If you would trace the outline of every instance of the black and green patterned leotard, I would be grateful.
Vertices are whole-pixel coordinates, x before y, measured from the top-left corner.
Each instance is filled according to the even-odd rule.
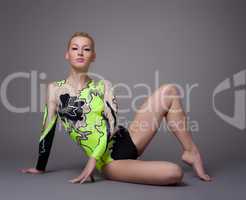
[[[72,94],[66,81],[56,81],[54,86],[58,88],[55,95],[57,100],[56,114],[49,118],[49,110],[47,104],[45,106],[43,118],[43,127],[41,136],[39,142],[39,156],[36,168],[40,170],[44,170],[47,163],[55,132],[56,122],[57,124],[57,118],[60,118],[66,132],[74,142],[81,146],[88,157],[94,157],[96,160],[96,167],[100,172],[104,165],[109,163],[114,159],[126,159],[130,158],[137,159],[137,153],[136,148],[131,140],[129,134],[125,128],[117,125],[117,104],[116,99],[112,92],[110,87],[105,87],[105,81],[101,80],[97,82],[93,80],[88,81],[86,87],[81,90],[78,95]]]

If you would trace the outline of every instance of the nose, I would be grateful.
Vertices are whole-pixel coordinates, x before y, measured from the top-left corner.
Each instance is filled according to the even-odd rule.
[[[80,49],[78,52],[78,56],[83,56],[83,49]]]

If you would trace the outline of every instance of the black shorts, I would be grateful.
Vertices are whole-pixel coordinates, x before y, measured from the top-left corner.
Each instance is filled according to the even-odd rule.
[[[114,160],[129,159],[137,159],[138,157],[138,153],[137,149],[130,136],[128,129],[122,126],[119,126],[119,128],[115,133],[113,137],[114,142],[115,141],[113,145],[111,156]]]

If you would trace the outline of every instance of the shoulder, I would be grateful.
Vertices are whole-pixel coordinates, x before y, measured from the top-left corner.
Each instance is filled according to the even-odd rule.
[[[62,82],[60,81],[52,81],[54,82],[49,82],[47,86],[47,91],[50,92],[54,92],[59,89],[60,86],[61,88]]]
[[[107,100],[116,102],[116,95],[114,89],[115,89],[112,82],[108,80],[104,80],[104,92],[105,90],[104,95],[104,99]]]
[[[108,90],[112,89],[113,85],[111,81],[107,80],[102,80],[104,85],[105,91],[110,91]]]
[[[51,98],[49,99],[56,100],[57,95],[59,92],[61,88],[65,83],[65,80],[61,80],[57,81],[49,82],[47,85],[47,96]]]

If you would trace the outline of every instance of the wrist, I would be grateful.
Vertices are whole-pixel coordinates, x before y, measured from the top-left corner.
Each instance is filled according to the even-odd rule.
[[[39,172],[41,173],[45,172],[45,169],[38,169],[36,166],[34,169]]]

